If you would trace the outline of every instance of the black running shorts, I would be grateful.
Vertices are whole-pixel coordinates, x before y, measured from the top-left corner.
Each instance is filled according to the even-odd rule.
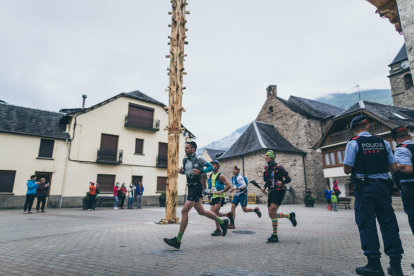
[[[327,203],[330,204],[331,204],[331,199],[327,199]]]
[[[215,197],[217,198],[212,198],[211,203],[210,201],[210,205],[222,204],[221,205],[222,208],[224,203],[224,198],[222,197]]]
[[[268,198],[268,206],[269,208],[272,203],[279,206],[280,206],[284,198],[285,194],[285,190],[280,190],[278,191],[273,191],[269,193]]]
[[[202,186],[199,182],[198,184],[194,184],[188,185],[188,191],[187,200],[189,201],[193,201],[197,202],[200,200],[198,199],[202,199],[203,196],[202,191],[203,193]]]

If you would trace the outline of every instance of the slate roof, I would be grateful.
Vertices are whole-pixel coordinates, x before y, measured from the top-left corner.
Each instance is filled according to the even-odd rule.
[[[205,148],[205,149],[212,160],[218,159],[216,157],[217,153],[218,154],[224,153],[225,151],[226,150],[221,150],[211,149]]]
[[[362,101],[365,107],[364,109],[376,117],[389,127],[393,128],[402,125],[414,126],[414,109],[412,109],[382,104],[365,101]],[[345,111],[334,118],[335,119],[341,117],[348,116],[346,115],[359,111],[361,106],[357,103]],[[400,118],[392,113],[394,113],[407,119]]]
[[[398,63],[404,60],[408,59],[408,57],[405,45],[405,43],[400,50],[397,55],[389,66],[391,66],[396,63]]]
[[[227,151],[218,159],[221,160],[228,158],[239,156],[265,149],[271,149],[275,151],[290,152],[292,153],[305,154],[303,151],[297,149],[284,138],[277,130],[273,125],[267,124],[262,122],[254,121],[231,147],[228,151]]]
[[[49,138],[62,139],[70,139],[69,134],[64,132],[66,129],[66,125],[59,122],[64,115],[60,113],[28,108],[12,105],[0,104],[0,132],[3,132],[36,136]]]
[[[294,96],[290,96],[289,100],[287,101],[281,98],[277,98],[294,112],[301,114],[301,115],[321,120],[326,120],[326,119],[334,117],[340,113],[344,111],[344,109],[339,107],[317,101],[303,98]]]

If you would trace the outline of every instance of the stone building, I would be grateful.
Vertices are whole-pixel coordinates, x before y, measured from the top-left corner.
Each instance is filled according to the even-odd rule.
[[[410,71],[410,66],[405,45],[403,45],[401,49],[395,58],[389,66],[391,68],[389,77],[391,85],[392,95],[394,106],[398,106],[402,107],[413,108],[414,106],[414,89],[413,78]]]
[[[321,139],[333,117],[344,111],[343,109],[338,107],[312,100],[291,96],[287,101],[281,98],[277,97],[277,85],[270,85],[267,89],[267,99],[258,115],[256,120],[273,125],[281,135],[285,139],[297,149],[305,153],[304,161],[305,173],[305,177],[304,182],[306,187],[312,190],[314,197],[320,198],[324,198],[324,188],[327,182],[323,174],[322,159],[322,155],[313,148],[316,143]]]
[[[305,152],[297,149],[283,137],[273,125],[257,121],[254,121],[232,146],[229,150],[224,153],[219,159],[221,165],[219,169],[229,182],[233,175],[233,166],[236,165],[241,168],[241,174],[248,178],[249,181],[254,180],[263,187],[263,175],[264,167],[266,163],[265,158],[265,153],[270,149],[276,153],[276,161],[283,166],[288,171],[292,181],[289,186],[290,195],[286,196],[284,202],[287,203],[293,203],[297,197],[302,198],[302,192],[306,189],[304,165],[303,167]],[[257,201],[260,203],[266,202],[267,198],[259,189],[250,184],[247,191],[257,193]]]

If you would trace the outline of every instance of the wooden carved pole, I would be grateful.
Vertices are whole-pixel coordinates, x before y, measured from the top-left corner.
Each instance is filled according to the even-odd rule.
[[[178,223],[179,221],[176,214],[177,208],[178,189],[177,189],[179,161],[179,150],[180,134],[182,129],[181,124],[181,115],[184,110],[182,106],[182,90],[184,90],[183,83],[184,67],[184,45],[189,43],[185,41],[186,21],[184,16],[190,12],[186,12],[187,0],[172,0],[172,12],[169,12],[172,16],[170,43],[170,55],[165,56],[170,59],[170,68],[168,68],[169,82],[169,86],[167,90],[169,93],[169,106],[166,108],[168,112],[168,167],[167,171],[168,177],[166,191],[166,216],[160,223]]]

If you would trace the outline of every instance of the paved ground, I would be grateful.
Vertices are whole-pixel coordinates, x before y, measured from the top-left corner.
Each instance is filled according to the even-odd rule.
[[[271,225],[265,206],[259,204],[264,216],[260,219],[253,213],[243,214],[239,206],[236,224],[236,230],[254,231],[254,234],[236,234],[231,232],[225,237],[211,237],[210,233],[215,229],[214,224],[194,211],[190,212],[190,223],[184,236],[180,250],[173,249],[164,244],[163,237],[174,237],[178,231],[178,225],[159,225],[152,223],[164,217],[164,208],[146,208],[139,210],[116,210],[104,208],[91,212],[74,209],[48,209],[46,214],[23,215],[21,210],[0,211],[0,275],[120,275],[214,275],[355,275],[354,268],[365,264],[365,258],[361,250],[353,210],[341,210],[337,212],[328,212],[322,204],[310,209],[299,205],[286,205],[281,207],[281,212],[297,212],[298,226],[294,229],[288,219],[279,219],[279,244],[266,244],[265,240],[271,235]],[[409,264],[414,261],[414,238],[410,231],[406,215],[401,211],[396,211],[405,253],[403,261],[403,269],[406,275],[414,275],[414,271]],[[388,258],[384,255],[382,260],[385,269],[387,266]],[[228,203],[223,209],[230,210]]]

